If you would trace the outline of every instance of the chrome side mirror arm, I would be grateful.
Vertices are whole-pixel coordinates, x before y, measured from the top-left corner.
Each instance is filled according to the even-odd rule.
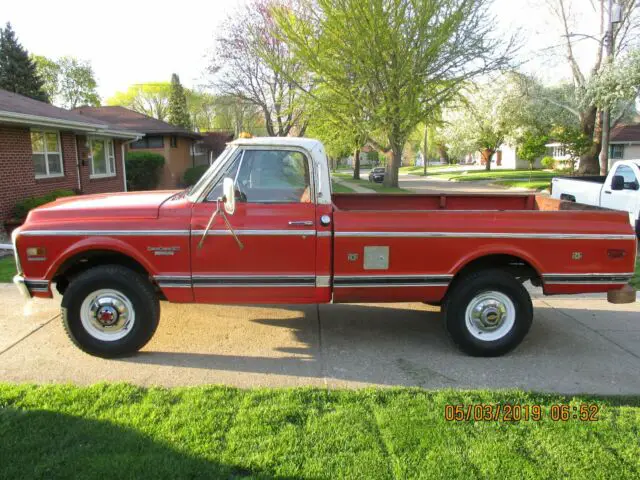
[[[245,247],[235,232],[230,223],[226,215],[224,208],[221,206],[225,199],[218,198],[216,202],[216,209],[211,216],[203,234],[197,246],[198,249],[201,249],[214,221],[218,214],[221,215],[226,225],[237,244],[241,251]]]

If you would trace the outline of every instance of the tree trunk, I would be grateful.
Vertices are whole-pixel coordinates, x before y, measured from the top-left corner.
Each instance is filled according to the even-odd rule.
[[[449,164],[450,163],[450,159],[447,151],[445,145],[441,144],[437,145],[440,162],[443,163]]]
[[[402,162],[402,148],[397,146],[392,148],[392,153],[391,162],[388,162],[384,179],[384,185],[387,187],[398,187],[398,172]]]
[[[495,152],[495,150],[487,148],[486,148],[481,151],[481,158],[482,158],[481,162],[484,162],[485,167],[486,171],[490,171],[491,167],[491,158],[492,156]]]
[[[356,148],[354,151],[354,163],[353,168],[354,170],[353,175],[353,179],[355,180],[359,180],[360,178],[360,148]]]
[[[592,143],[589,151],[580,156],[580,162],[579,173],[583,174],[598,175],[600,171],[599,159],[599,155],[601,147],[601,125],[599,121],[597,107],[591,107],[583,116],[580,123],[580,128],[583,135],[587,138],[592,139]]]

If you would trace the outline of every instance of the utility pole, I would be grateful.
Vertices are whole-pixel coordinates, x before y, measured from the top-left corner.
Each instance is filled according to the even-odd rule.
[[[423,141],[423,164],[424,176],[428,175],[427,174],[427,158],[428,136],[428,126],[425,122],[425,131]]]
[[[608,5],[609,18],[605,41],[605,65],[612,62],[614,50],[614,38],[613,34],[614,24],[621,22],[621,8],[619,4],[613,2],[613,0],[609,0]],[[608,171],[609,155],[610,127],[610,106],[605,106],[602,112],[602,125],[601,148],[599,159],[600,171],[600,175],[606,175]]]

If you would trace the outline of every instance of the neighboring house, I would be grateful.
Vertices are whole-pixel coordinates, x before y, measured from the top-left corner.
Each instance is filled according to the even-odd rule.
[[[105,106],[101,107],[79,107],[73,111],[86,117],[118,126],[123,129],[128,129],[144,133],[144,137],[137,141],[126,144],[126,151],[147,151],[161,154],[165,159],[165,164],[158,188],[165,189],[172,189],[183,186],[183,178],[185,170],[195,165],[195,155],[194,148],[196,141],[200,140],[202,136],[191,131],[145,115],[120,106]]]
[[[194,165],[210,165],[222,152],[226,148],[226,144],[234,139],[234,134],[231,132],[222,131],[220,132],[200,132],[203,138],[195,143],[194,148]]]
[[[609,157],[609,170],[618,160],[640,160],[640,123],[631,124],[618,125],[611,130],[610,134]],[[569,162],[571,157],[567,152],[565,146],[558,142],[553,142],[546,145],[548,150],[548,154],[561,164]],[[576,168],[579,168],[579,161],[576,161]]]
[[[619,125],[611,130],[610,139],[609,162],[610,168],[617,160],[640,160],[640,123],[634,123],[636,124]]]
[[[110,125],[109,122],[100,121],[23,96],[0,89],[0,224],[11,218],[16,202],[29,197],[40,196],[57,189],[67,189],[82,193],[100,193],[126,190],[124,155],[124,142],[135,140],[142,134]]]

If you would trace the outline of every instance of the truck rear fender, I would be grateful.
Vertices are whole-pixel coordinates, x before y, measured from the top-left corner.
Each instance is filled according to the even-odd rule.
[[[517,277],[525,279],[530,279],[534,285],[541,285],[541,269],[539,264],[525,252],[515,248],[504,245],[500,246],[489,246],[478,251],[471,252],[460,260],[453,269],[454,276],[451,286],[460,278],[474,271],[490,268],[500,268],[505,270]]]
[[[63,293],[71,277],[94,266],[106,264],[116,264],[128,267],[142,274],[151,276],[153,269],[152,265],[137,252],[134,248],[122,241],[111,237],[92,237],[78,241],[65,250],[52,264],[47,271],[46,278],[56,282],[58,290]]]

